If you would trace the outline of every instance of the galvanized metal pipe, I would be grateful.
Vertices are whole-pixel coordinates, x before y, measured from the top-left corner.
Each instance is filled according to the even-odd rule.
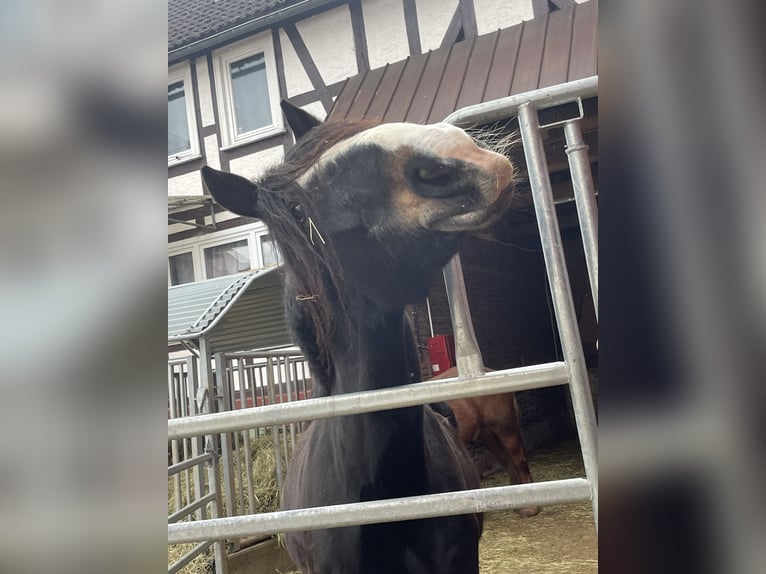
[[[276,474],[278,489],[282,490],[283,474],[280,450],[280,440],[278,423],[272,423],[271,430],[272,438],[274,447],[275,457]],[[270,405],[277,406],[275,403],[274,380],[273,365],[273,357],[267,359],[267,378],[269,402]],[[284,406],[280,404],[279,406]]]
[[[214,501],[216,494],[213,492],[185,506],[174,513],[168,516],[168,522],[173,523],[201,508],[209,503]]]
[[[565,123],[564,128],[566,143],[566,151],[570,167],[571,176],[583,243],[584,251],[596,316],[598,320],[598,225],[596,199],[589,158],[588,147],[583,140],[579,120]]]
[[[207,392],[205,401],[202,406],[202,410],[211,413],[215,407],[215,385],[212,372],[211,360],[211,354],[207,337],[203,336],[199,338],[200,364],[200,384]],[[209,445],[214,459],[207,467],[208,473],[208,487],[211,494],[216,494],[210,508],[211,519],[222,519],[223,507],[220,489],[220,477],[218,461],[216,436],[212,433],[198,433],[207,434],[206,441]],[[213,545],[216,574],[227,574],[229,570],[225,544],[224,540],[216,540]],[[199,540],[210,540],[209,536]]]
[[[537,110],[533,104],[525,103],[519,106],[519,123],[536,215],[564,358],[571,373],[570,388],[586,473],[591,485],[595,521],[598,526],[598,489],[597,444],[595,416],[571,290],[553,197],[543,143],[540,132]]]
[[[533,103],[537,109],[543,109],[571,102],[578,97],[585,98],[598,96],[598,75],[587,78],[573,81],[527,92],[517,94],[487,102],[465,107],[450,114],[442,121],[461,127],[470,127],[489,123],[514,116],[521,105],[527,103]]]
[[[455,255],[443,270],[455,340],[455,351],[458,370],[461,377],[474,376],[481,376],[484,372],[484,362],[476,338],[472,323],[459,253]]]
[[[466,380],[454,378],[399,386],[385,389],[309,399],[290,403],[272,405],[224,413],[217,413],[168,421],[168,438],[174,439],[205,434],[227,432],[272,425],[363,413],[410,406],[460,398],[540,388],[569,383],[569,371],[562,361],[486,373],[479,377]]]
[[[172,465],[168,467],[168,476],[172,476],[172,475],[202,463],[212,460],[212,454],[202,454]]]
[[[475,513],[530,506],[544,506],[588,500],[590,496],[589,482],[582,478],[570,479],[410,497],[277,512],[196,522],[168,525],[168,543],[177,543],[264,535],[280,532],[300,531],[375,523],[392,522],[441,516]]]
[[[234,470],[233,461],[233,457],[232,436],[227,432],[220,434],[221,446],[221,453],[223,473],[223,485],[224,483],[223,495],[225,503],[226,515],[231,516],[236,515],[235,492],[235,474],[240,474]],[[216,367],[215,374],[217,389],[221,394],[223,412],[232,412],[232,408],[230,390],[231,386],[227,377],[227,366],[222,352],[215,353],[215,363]]]

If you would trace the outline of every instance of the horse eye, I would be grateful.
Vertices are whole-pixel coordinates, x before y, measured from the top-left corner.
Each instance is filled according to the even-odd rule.
[[[299,223],[305,221],[305,216],[302,205],[297,204],[291,207],[291,212],[293,216]]]

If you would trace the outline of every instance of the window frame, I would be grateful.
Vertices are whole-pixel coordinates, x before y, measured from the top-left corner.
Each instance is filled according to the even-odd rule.
[[[271,137],[285,132],[281,110],[279,106],[280,94],[273,42],[271,31],[233,44],[213,52],[213,67],[219,115],[218,121],[222,138],[222,151]],[[232,83],[229,64],[263,53],[272,124],[237,135]]]
[[[183,63],[168,69],[168,87],[175,83],[182,82],[184,91],[185,104],[187,116],[187,124],[189,131],[190,149],[174,155],[168,155],[168,166],[173,166],[194,160],[199,159],[201,155],[195,109],[195,96],[191,79],[191,68],[189,63]]]
[[[261,237],[272,234],[262,221],[253,223],[231,229],[214,232],[204,236],[191,238],[172,243],[168,246],[167,255],[168,286],[171,286],[170,257],[191,252],[194,275],[194,282],[208,280],[204,256],[205,249],[243,240],[248,240],[248,250],[252,269],[262,270],[267,268],[263,261]],[[281,265],[281,259],[276,266]],[[275,265],[270,265],[269,269]]]

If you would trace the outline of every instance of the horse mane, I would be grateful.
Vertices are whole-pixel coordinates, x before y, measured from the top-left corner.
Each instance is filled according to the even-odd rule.
[[[331,236],[321,233],[322,223],[319,219],[311,195],[295,182],[317,162],[323,153],[341,141],[378,124],[370,121],[341,121],[322,124],[310,130],[287,154],[283,163],[267,172],[256,184],[258,191],[258,209],[281,252],[288,272],[289,284],[286,292],[288,313],[292,313],[292,328],[311,356],[307,357],[322,380],[331,385],[334,378],[334,367],[330,351],[330,338],[336,326],[343,323],[349,324],[350,317],[342,286],[341,270]],[[301,222],[293,215],[296,205],[301,206],[305,218]]]

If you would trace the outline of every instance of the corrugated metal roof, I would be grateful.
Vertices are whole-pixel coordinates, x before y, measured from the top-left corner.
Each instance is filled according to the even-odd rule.
[[[467,40],[364,73],[347,80],[330,113],[331,119],[375,119],[388,122],[436,123],[457,109],[507,96],[597,75],[598,19],[598,0],[592,0],[549,13],[518,25]]]
[[[290,344],[291,340],[284,315],[282,279],[277,267],[264,270],[170,287],[168,291],[168,342],[192,341],[206,335],[212,352],[244,350]]]

